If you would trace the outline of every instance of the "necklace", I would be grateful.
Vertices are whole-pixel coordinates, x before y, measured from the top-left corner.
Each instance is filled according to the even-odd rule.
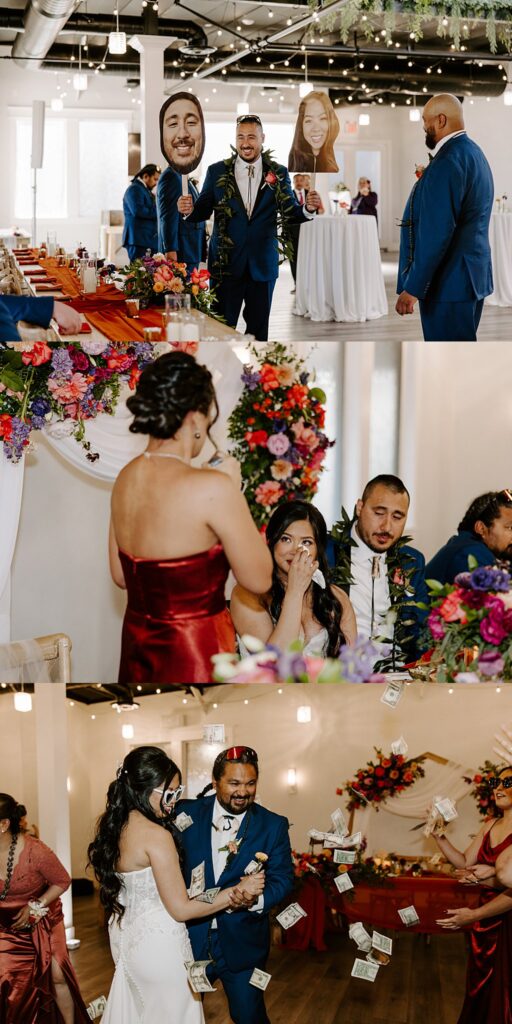
[[[18,836],[16,833],[12,838],[9,848],[7,859],[7,863],[6,876],[2,893],[0,893],[0,901],[5,901],[9,892],[12,878],[14,859]]]
[[[158,457],[175,459],[182,462],[187,465],[191,464],[185,459],[177,454],[164,452],[150,452],[146,451],[142,454],[145,458]]]

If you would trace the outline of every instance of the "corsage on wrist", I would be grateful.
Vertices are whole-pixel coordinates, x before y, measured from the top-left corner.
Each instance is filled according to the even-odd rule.
[[[49,908],[39,900],[28,901],[29,913],[29,919],[31,923],[38,923],[42,918],[48,914]]]

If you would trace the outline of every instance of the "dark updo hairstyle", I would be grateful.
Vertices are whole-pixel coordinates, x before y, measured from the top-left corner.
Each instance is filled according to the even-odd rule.
[[[458,527],[459,532],[466,531],[475,533],[474,527],[477,521],[483,522],[488,528],[492,526],[493,522],[500,517],[502,508],[507,508],[512,509],[512,491],[505,489],[497,492],[488,492],[475,498],[467,510]]]
[[[9,819],[10,825],[9,830],[12,836],[18,835],[20,831],[20,821],[26,816],[27,812],[26,807],[22,804],[18,803],[12,796],[4,793],[0,793],[0,819]]]
[[[323,515],[311,504],[302,500],[294,500],[279,505],[270,517],[266,532],[266,538],[274,563],[271,589],[266,598],[266,607],[274,623],[279,619],[285,593],[285,589],[279,577],[279,571],[274,558],[275,545],[293,522],[306,520],[311,524],[317,549],[316,559],[327,582],[329,571],[326,558],[327,528]],[[325,589],[313,581],[312,585],[314,618],[327,629],[328,637],[327,657],[336,657],[339,653],[340,647],[346,643],[340,624],[342,611],[340,602],[334,594],[328,583]]]
[[[128,399],[126,405],[135,418],[129,428],[131,432],[147,434],[155,438],[166,439],[173,438],[182,425],[188,412],[199,412],[207,416],[213,404],[215,414],[211,426],[218,417],[219,411],[211,373],[205,366],[197,363],[192,355],[176,351],[161,356],[144,368],[138,383],[135,394]]]
[[[143,746],[133,750],[126,756],[122,765],[118,770],[116,778],[109,786],[105,811],[98,821],[95,838],[88,848],[89,861],[100,884],[100,898],[110,915],[114,913],[121,919],[125,911],[118,898],[123,884],[115,871],[120,855],[120,837],[132,810],[137,810],[149,820],[167,829],[172,834],[180,856],[179,832],[172,823],[171,815],[160,819],[150,805],[150,796],[155,788],[166,789],[177,774],[181,782],[181,773],[179,768],[159,747]]]

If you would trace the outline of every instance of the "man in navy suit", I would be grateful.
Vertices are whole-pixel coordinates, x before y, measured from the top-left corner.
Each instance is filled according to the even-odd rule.
[[[438,95],[429,100],[424,109],[423,120],[427,147],[435,152],[430,163],[414,186],[407,202],[402,220],[396,310],[400,315],[411,314],[418,299],[425,341],[475,341],[485,297],[493,291],[491,256],[488,232],[493,203],[494,184],[490,167],[482,151],[465,133],[462,106],[454,95]]]
[[[276,174],[283,194],[287,220],[302,222],[313,217],[321,202],[319,194],[310,189],[305,205],[301,207],[292,190],[288,172],[284,166],[274,164],[275,171],[270,165],[268,156],[263,150],[264,135],[260,118],[256,115],[250,114],[237,118],[236,143],[236,156],[209,166],[202,189],[196,204],[190,195],[178,199],[179,212],[193,221],[207,220],[215,210],[214,226],[209,251],[209,267],[212,277],[212,286],[216,288],[219,312],[230,326],[236,328],[242,305],[247,333],[262,341],[268,340],[268,325],[273,292],[278,273],[279,255],[277,236],[279,211],[276,195]]]
[[[199,266],[200,262],[206,258],[205,231],[204,221],[196,223],[182,217],[177,208],[177,202],[182,193],[181,175],[170,166],[164,170],[159,180],[157,188],[158,238],[158,250],[166,255],[168,259],[186,263],[188,272]],[[188,179],[188,188],[194,202],[197,201],[199,193],[192,181]]]
[[[204,918],[188,925],[195,960],[211,960],[206,973],[210,981],[221,979],[228,999],[230,1017],[235,1024],[269,1024],[262,991],[249,983],[254,967],[264,970],[270,947],[269,911],[289,895],[293,886],[293,870],[287,820],[255,803],[259,771],[257,754],[251,747],[237,746],[221,752],[214,761],[212,785],[216,795],[195,800],[182,800],[177,806],[177,816],[183,811],[192,818],[192,823],[180,834],[185,855],[184,882],[189,888],[192,870],[204,861],[206,889],[236,884],[258,852],[266,854],[264,894],[232,913],[221,912],[214,918]]]
[[[160,168],[155,164],[147,164],[137,174],[126,191],[123,198],[123,208],[125,221],[122,242],[128,253],[130,261],[143,257],[149,248],[153,254],[158,251],[158,231],[156,203],[152,190],[159,180]]]
[[[384,668],[393,670],[405,662],[416,660],[422,652],[419,643],[419,636],[426,612],[414,607],[415,602],[429,603],[425,579],[425,558],[420,552],[406,543],[407,537],[402,540],[410,503],[409,493],[400,478],[390,474],[381,474],[368,482],[356,504],[355,515],[351,521],[344,509],[342,521],[333,527],[327,553],[329,561],[334,567],[331,579],[349,595],[356,616],[358,635],[368,639],[384,636],[391,647],[390,660],[386,658],[384,647],[375,663],[384,657]]]
[[[457,534],[451,537],[447,542],[433,557],[426,566],[426,577],[444,584],[453,582],[458,573],[468,572],[468,559],[471,554],[480,566],[492,565],[501,560],[512,560],[512,492],[508,489],[498,492],[488,492],[479,496],[472,502],[459,525]]]
[[[55,318],[63,334],[70,334],[79,333],[81,324],[81,317],[73,308],[65,303],[57,301],[50,297],[32,297],[13,295],[0,295],[0,342],[16,341],[21,339],[15,323],[20,320],[47,328],[51,319]]]

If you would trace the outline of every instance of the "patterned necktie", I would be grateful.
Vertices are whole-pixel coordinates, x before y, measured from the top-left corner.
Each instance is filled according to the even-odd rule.
[[[222,832],[229,832],[233,830],[233,826],[235,822],[236,827],[237,827],[239,823],[235,821],[235,817],[232,815],[224,814],[219,816],[213,824],[216,830]]]
[[[247,214],[249,218],[251,216],[252,208],[252,181],[254,177],[254,166],[250,164],[247,168],[248,174],[248,187],[247,210]]]

